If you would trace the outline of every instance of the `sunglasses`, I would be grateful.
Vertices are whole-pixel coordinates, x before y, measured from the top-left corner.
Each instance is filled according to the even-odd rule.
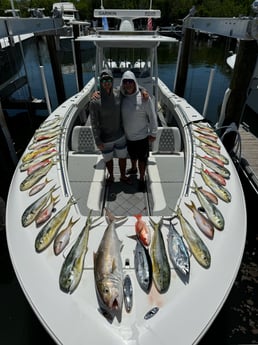
[[[130,79],[124,79],[123,82],[123,84],[131,83],[129,84],[134,83],[134,80]]]
[[[107,82],[112,83],[113,79],[112,81],[112,78],[103,78],[105,79],[101,79],[102,84],[103,83]]]

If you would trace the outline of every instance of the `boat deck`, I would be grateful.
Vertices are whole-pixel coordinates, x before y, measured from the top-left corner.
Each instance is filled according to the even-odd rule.
[[[68,162],[68,167],[73,194],[77,201],[81,214],[86,215],[91,208],[94,215],[103,215],[104,207],[106,207],[117,216],[125,215],[130,216],[141,213],[146,216],[159,214],[163,215],[167,215],[171,214],[171,210],[174,209],[182,188],[184,173],[184,153],[168,157],[165,155],[150,155],[146,173],[146,187],[145,192],[139,192],[139,176],[135,175],[131,175],[132,184],[130,185],[120,181],[120,175],[118,165],[118,160],[114,158],[114,173],[115,181],[109,185],[106,184],[106,172],[103,160],[99,155],[74,154],[70,151]],[[85,169],[92,164],[93,169]],[[80,170],[75,168],[80,166]],[[173,180],[170,179],[173,175]]]

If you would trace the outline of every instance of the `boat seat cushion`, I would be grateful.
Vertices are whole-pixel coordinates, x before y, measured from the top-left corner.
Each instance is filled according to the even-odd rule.
[[[178,127],[159,127],[157,132],[157,136],[155,141],[153,142],[152,149],[152,153],[155,154],[167,154],[176,153],[180,152],[182,148],[181,137],[180,131]]]
[[[75,126],[73,129],[71,141],[71,150],[80,153],[91,153],[96,154],[94,153],[100,152],[99,151],[95,143],[95,142],[91,126]]]

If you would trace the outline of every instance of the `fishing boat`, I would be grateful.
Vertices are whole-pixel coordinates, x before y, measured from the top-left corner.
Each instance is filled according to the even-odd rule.
[[[16,275],[28,301],[40,321],[57,344],[124,344],[137,345],[164,344],[197,344],[213,322],[225,302],[237,275],[244,250],[246,234],[246,209],[244,195],[237,171],[218,134],[196,109],[185,100],[172,92],[158,77],[157,48],[164,42],[174,42],[173,38],[160,35],[158,31],[135,31],[134,19],[160,18],[160,10],[94,10],[94,18],[113,17],[121,20],[120,30],[99,31],[91,35],[77,37],[78,41],[95,43],[96,49],[95,75],[83,89],[54,110],[35,132],[17,166],[10,186],[6,209],[6,228],[9,252]],[[154,102],[159,124],[157,137],[151,148],[146,174],[146,188],[144,192],[138,190],[137,175],[132,176],[133,185],[123,184],[119,179],[118,167],[115,165],[115,181],[111,184],[106,183],[107,174],[102,157],[95,144],[87,109],[92,93],[97,89],[99,72],[106,66],[112,69],[115,87],[119,85],[123,72],[129,69],[134,72],[139,84],[148,91]],[[115,296],[110,285],[105,285],[100,276],[111,256],[112,260],[110,275],[117,289]],[[103,242],[108,243],[113,248],[107,253]],[[110,294],[113,299],[107,303],[104,297]],[[130,64],[120,64],[130,60]]]

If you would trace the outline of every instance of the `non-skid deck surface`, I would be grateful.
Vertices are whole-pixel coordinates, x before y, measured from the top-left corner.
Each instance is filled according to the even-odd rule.
[[[148,207],[148,203],[147,194],[139,191],[139,181],[135,175],[131,176],[132,184],[130,185],[120,181],[119,175],[115,175],[115,182],[107,186],[105,207],[106,207],[114,214],[118,216],[124,216],[122,215],[131,216],[140,213],[143,215],[149,215]]]

